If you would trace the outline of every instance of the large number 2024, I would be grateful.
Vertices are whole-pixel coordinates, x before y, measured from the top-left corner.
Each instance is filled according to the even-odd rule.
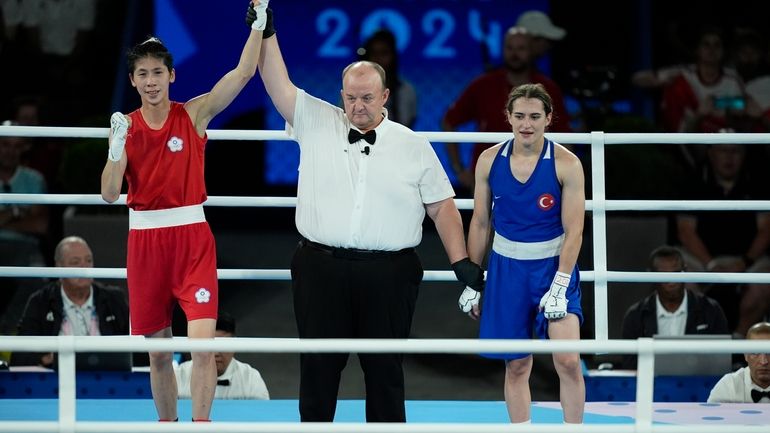
[[[320,12],[316,20],[316,31],[326,37],[317,52],[318,57],[337,58],[350,57],[353,50],[341,42],[350,28],[350,19],[345,11],[334,7]],[[421,25],[422,31],[431,38],[423,50],[423,56],[427,58],[455,58],[456,49],[446,44],[456,28],[456,21],[453,15],[445,9],[431,9],[423,15]],[[376,9],[365,17],[361,26],[361,41],[379,29],[388,28],[398,36],[398,51],[403,51],[409,45],[411,38],[411,27],[407,19],[398,11],[391,9]],[[469,34],[475,40],[486,44],[491,56],[499,57],[501,48],[501,28],[499,23],[492,21],[483,26],[481,15],[477,10],[470,10],[467,17]]]

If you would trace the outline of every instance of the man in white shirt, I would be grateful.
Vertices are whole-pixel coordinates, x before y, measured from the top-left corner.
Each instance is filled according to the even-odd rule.
[[[454,203],[454,191],[429,141],[406,127],[390,120],[384,107],[390,95],[385,70],[375,62],[361,61],[350,64],[342,73],[342,109],[305,93],[290,81],[276,35],[263,39],[259,69],[265,88],[277,110],[285,120],[291,137],[300,144],[300,157],[296,226],[303,238],[293,257],[291,268],[295,316],[300,338],[408,338],[423,270],[414,247],[421,242],[423,221],[426,214],[433,220],[458,280],[477,291],[483,290],[483,270],[468,259],[461,217]],[[300,384],[299,409],[302,422],[332,422],[335,415],[340,376],[348,360],[348,353],[303,353],[300,357]],[[358,355],[366,381],[366,418],[368,422],[406,422],[402,354],[363,354]]]
[[[265,383],[259,371],[249,365],[234,358],[234,352],[215,352],[215,359],[217,374],[217,384],[214,397],[218,399],[248,399],[269,400],[269,393]],[[178,396],[182,399],[191,399],[190,381],[192,372],[192,359],[177,366],[175,373],[178,389]],[[235,321],[232,316],[224,312],[220,312],[217,319],[215,337],[235,337]]]
[[[720,306],[715,300],[685,288],[685,283],[656,283],[654,292],[630,307],[623,318],[622,339],[633,339],[656,336],[678,336],[692,334],[729,334],[727,320]],[[686,269],[684,258],[680,250],[670,246],[660,246],[651,253],[649,261],[649,270],[655,272],[681,272]],[[623,368],[630,369],[636,368],[636,355],[629,355],[623,357]]]
[[[743,356],[749,365],[722,377],[712,390],[708,398],[709,403],[717,402],[724,403],[770,403],[770,353],[747,353]],[[746,335],[746,340],[770,340],[770,322],[761,322],[751,326]]]

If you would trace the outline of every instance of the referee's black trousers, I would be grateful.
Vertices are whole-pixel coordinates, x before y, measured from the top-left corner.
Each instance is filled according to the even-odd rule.
[[[294,255],[291,268],[295,316],[300,338],[408,338],[419,287],[423,273],[419,258],[413,249],[387,254],[334,249],[302,240]],[[330,422],[334,419],[341,373],[347,362],[349,353],[316,354],[303,352],[300,356],[300,385],[299,408],[302,422]],[[384,354],[358,354],[364,375],[366,391],[366,418],[368,422],[406,422],[402,354],[388,353]]]

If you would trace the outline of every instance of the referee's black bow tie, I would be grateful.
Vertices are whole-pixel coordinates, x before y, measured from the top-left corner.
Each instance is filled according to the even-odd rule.
[[[757,403],[764,397],[770,398],[770,390],[768,391],[760,391],[752,388],[751,392],[751,396],[754,403]]]
[[[230,386],[230,380],[228,379],[221,379],[217,380],[217,386]]]
[[[362,133],[354,129],[350,129],[348,136],[349,143],[352,144],[360,140],[364,140],[370,144],[374,145],[376,138],[376,130],[371,130],[365,133]]]

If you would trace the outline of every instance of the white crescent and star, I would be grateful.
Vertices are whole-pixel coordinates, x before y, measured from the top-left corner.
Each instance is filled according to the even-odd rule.
[[[543,210],[548,210],[553,207],[553,206],[555,202],[554,197],[547,193],[542,195],[538,198],[538,206]]]

